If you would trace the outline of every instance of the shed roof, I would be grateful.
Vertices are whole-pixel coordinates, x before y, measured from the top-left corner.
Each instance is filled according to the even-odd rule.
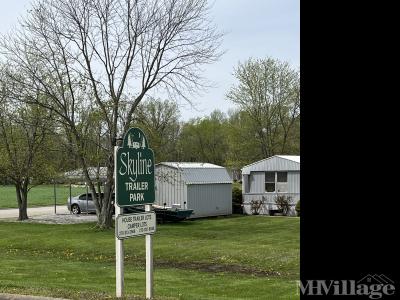
[[[242,169],[242,174],[250,174],[251,171],[300,171],[300,156],[288,155],[275,155],[270,157],[253,163],[245,166]]]
[[[83,169],[75,169],[77,170],[72,170],[64,173],[64,177],[70,180],[75,181],[86,181],[86,179],[83,172]],[[101,181],[105,181],[107,176],[107,168],[105,167],[100,167],[99,170],[99,180]],[[89,167],[88,169],[89,177],[93,180],[95,180],[97,176],[97,171],[98,171],[97,167]]]
[[[228,172],[226,168],[214,164],[208,163],[176,162],[161,162],[155,166],[158,167],[163,165],[172,168],[177,169],[182,172],[183,181],[187,184],[201,184],[224,183],[232,183],[232,179]]]
[[[169,166],[175,168],[183,169],[188,168],[224,168],[224,167],[209,163],[193,162],[162,162],[158,163],[161,164]]]

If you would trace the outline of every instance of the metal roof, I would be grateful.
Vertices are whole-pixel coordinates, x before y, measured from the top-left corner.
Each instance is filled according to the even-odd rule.
[[[291,160],[295,162],[300,163],[300,156],[290,155],[276,155],[276,157],[279,157],[285,159]]]
[[[288,155],[276,155],[269,157],[245,166],[242,169],[242,175],[249,174],[253,171],[298,171],[300,170],[300,156]]]
[[[176,169],[182,172],[182,177],[183,181],[187,184],[201,184],[224,183],[232,183],[232,179],[226,168],[216,165],[208,163],[172,162],[162,162],[156,165],[156,167],[162,165]]]
[[[79,181],[86,181],[86,179],[83,172],[83,169],[75,169],[77,170],[72,170],[64,173],[64,177],[70,180]],[[99,173],[99,177],[100,181],[104,181],[106,180],[107,172],[107,168],[105,167],[100,167]],[[93,180],[95,180],[97,176],[97,167],[89,167],[88,169],[89,177]]]
[[[158,163],[161,164],[166,165],[171,167],[180,169],[191,168],[191,169],[198,168],[224,168],[224,167],[209,163],[191,162],[162,162]]]

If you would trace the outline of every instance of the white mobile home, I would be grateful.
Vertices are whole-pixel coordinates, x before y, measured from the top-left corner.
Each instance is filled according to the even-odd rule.
[[[193,163],[163,162],[156,165],[155,171],[156,195],[156,199],[155,204],[163,206],[165,205],[171,207],[175,206],[195,210],[190,218],[195,218],[211,216],[226,215],[232,214],[232,180],[228,172],[224,167],[208,163]]]
[[[242,168],[242,183],[243,205],[244,213],[251,214],[254,212],[254,202],[262,203],[259,209],[259,214],[273,214],[278,208],[275,203],[276,196],[283,196],[290,197],[292,205],[288,215],[295,215],[295,206],[300,198],[300,156],[284,155],[276,155],[253,163]]]

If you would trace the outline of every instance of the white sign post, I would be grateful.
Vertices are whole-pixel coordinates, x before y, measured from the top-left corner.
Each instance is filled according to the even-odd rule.
[[[153,250],[152,239],[152,235],[148,234],[145,236],[146,252],[146,298],[148,299],[152,299],[153,297]],[[152,205],[146,203],[145,207],[145,211],[147,212],[151,212],[151,209]],[[155,213],[153,213],[154,215],[154,222],[156,223]],[[155,231],[155,227],[154,225],[154,229]]]
[[[115,235],[116,251],[116,297],[119,298],[123,296],[124,284],[124,257],[123,240],[118,239],[117,235],[116,237]],[[117,193],[115,193],[115,219],[117,220],[118,216],[122,213],[122,208],[117,205]],[[116,182],[117,174],[116,167],[116,163],[114,167],[115,168],[114,172],[115,184]],[[118,146],[114,146],[114,157],[116,157]]]

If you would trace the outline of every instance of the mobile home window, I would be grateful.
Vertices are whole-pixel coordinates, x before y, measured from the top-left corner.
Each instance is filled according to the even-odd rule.
[[[277,172],[277,182],[287,182],[287,172]]]
[[[286,192],[288,191],[287,184],[287,172],[277,172],[277,192]]]
[[[265,172],[265,191],[268,192],[275,192],[275,172]]]
[[[265,172],[265,192],[286,192],[288,191],[287,186],[287,172]]]

